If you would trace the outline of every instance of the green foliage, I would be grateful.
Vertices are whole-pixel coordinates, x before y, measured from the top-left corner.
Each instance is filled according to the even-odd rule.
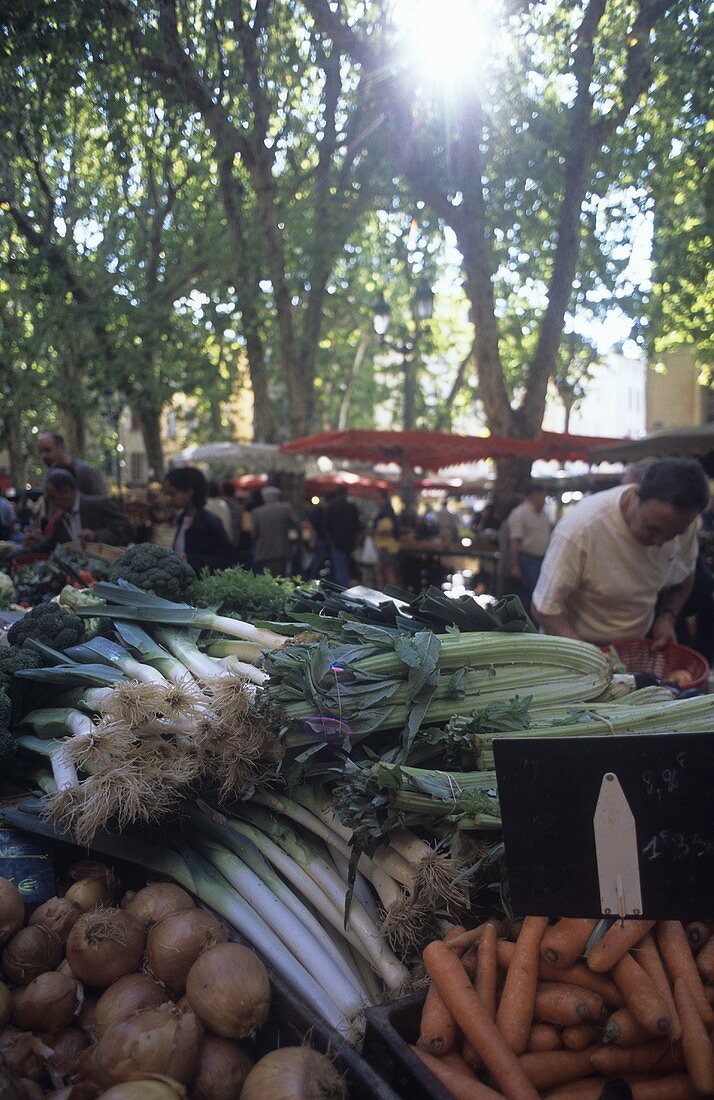
[[[8,758],[14,754],[16,746],[10,730],[11,716],[11,703],[9,698],[4,692],[0,691],[0,763],[4,763]]]
[[[192,567],[171,549],[148,543],[144,543],[130,548],[112,563],[109,573],[109,581],[113,583],[124,580],[162,598],[180,602],[184,601],[195,577]]]
[[[29,610],[8,631],[8,640],[12,646],[24,646],[27,641],[34,640],[61,651],[79,643],[85,638],[85,630],[83,622],[78,616],[55,603],[43,603]]]
[[[255,574],[237,566],[214,574],[204,570],[198,579],[194,578],[188,594],[188,601],[197,607],[217,607],[220,613],[248,621],[257,620],[279,621],[286,618],[285,611],[296,585],[290,579],[273,577],[267,573]]]
[[[0,692],[9,693],[9,686],[14,673],[21,669],[38,667],[39,661],[36,653],[19,645],[12,645],[0,647]]]

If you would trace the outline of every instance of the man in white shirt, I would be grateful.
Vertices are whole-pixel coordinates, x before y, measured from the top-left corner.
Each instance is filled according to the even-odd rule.
[[[507,519],[509,542],[510,574],[516,583],[516,592],[520,597],[526,611],[530,613],[532,596],[551,536],[551,523],[544,511],[546,492],[531,482],[526,492],[526,497],[510,514]]]
[[[697,461],[671,458],[651,462],[638,484],[625,485],[588,497],[566,513],[555,528],[533,596],[533,608],[537,620],[548,633],[597,643],[644,637],[651,631],[656,649],[676,640],[675,621],[687,598],[693,582],[697,553],[696,517],[706,506],[709,494],[706,476]],[[659,611],[654,616],[659,595]]]

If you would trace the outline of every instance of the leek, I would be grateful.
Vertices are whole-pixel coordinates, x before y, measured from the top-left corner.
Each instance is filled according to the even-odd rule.
[[[14,675],[23,678],[37,680],[46,684],[55,684],[59,686],[70,688],[78,686],[88,686],[105,687],[120,682],[128,682],[128,679],[121,670],[110,665],[94,664],[75,664],[33,669],[20,669]]]
[[[231,676],[238,676],[260,685],[268,679],[267,674],[250,665],[240,661],[234,657],[220,659],[209,656],[199,649],[197,645],[198,631],[180,631],[157,627],[156,633],[158,640],[198,678],[204,681],[208,681]]]
[[[53,779],[58,792],[62,792],[79,786],[79,781],[76,769],[64,743],[56,740],[49,740],[27,735],[21,735],[16,738],[18,746],[46,758],[49,762],[52,769]]]
[[[119,669],[129,678],[142,683],[150,683],[168,687],[168,682],[163,675],[151,666],[135,660],[125,648],[117,643],[103,637],[97,637],[87,642],[70,648],[65,651],[66,656],[80,663],[90,664],[96,663],[97,659]]]
[[[240,660],[249,662],[253,664],[259,660],[263,651],[261,647],[251,642],[228,639],[212,640],[206,647],[206,651],[210,656],[220,658],[235,656]]]
[[[133,623],[118,620],[115,624],[115,629],[120,639],[130,650],[134,651],[145,664],[152,665],[169,681],[186,688],[190,693],[200,698],[204,695],[186,666],[145,631]]]

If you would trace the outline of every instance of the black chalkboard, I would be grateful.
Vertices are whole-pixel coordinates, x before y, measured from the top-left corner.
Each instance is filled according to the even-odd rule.
[[[714,920],[714,734],[693,733],[564,738],[501,738],[493,741],[511,900],[515,914],[597,918],[602,915],[596,855],[593,819],[604,775],[615,773],[635,819],[644,917],[652,919]]]

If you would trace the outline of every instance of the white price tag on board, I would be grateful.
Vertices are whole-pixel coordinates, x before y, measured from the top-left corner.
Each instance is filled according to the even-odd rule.
[[[639,865],[639,851],[635,819],[619,780],[613,772],[607,772],[603,777],[593,821],[595,838],[597,867],[602,914],[622,917],[643,915],[642,896]]]

